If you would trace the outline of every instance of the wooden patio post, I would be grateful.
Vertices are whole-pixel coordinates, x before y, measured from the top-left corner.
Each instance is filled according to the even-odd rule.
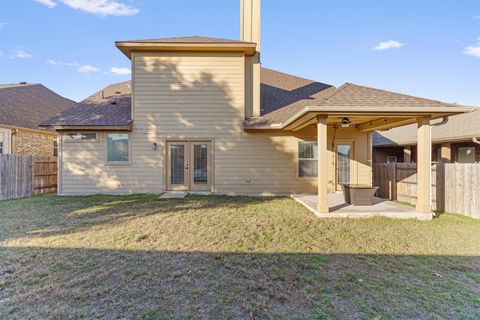
[[[431,201],[431,136],[430,117],[424,117],[419,120],[417,126],[418,135],[417,148],[417,197],[416,210],[419,212],[425,212],[427,213],[432,212]]]
[[[327,156],[328,152],[327,141],[327,115],[318,115],[317,118],[317,143],[318,175],[317,177],[318,189],[317,210],[321,213],[329,213],[328,198],[328,169]]]

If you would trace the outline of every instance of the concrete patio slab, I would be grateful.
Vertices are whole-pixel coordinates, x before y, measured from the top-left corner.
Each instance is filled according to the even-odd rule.
[[[188,192],[182,191],[168,191],[166,192],[159,197],[162,199],[177,199],[185,198],[188,194]]]
[[[347,203],[344,200],[342,191],[333,194],[329,194],[328,201],[330,212],[328,213],[321,213],[317,211],[317,195],[306,194],[292,195],[292,198],[303,205],[320,218],[363,218],[379,216],[391,218],[406,219],[431,220],[433,216],[433,213],[424,213],[418,212],[413,208],[392,202],[387,200],[374,197],[374,204],[371,206],[354,206]]]

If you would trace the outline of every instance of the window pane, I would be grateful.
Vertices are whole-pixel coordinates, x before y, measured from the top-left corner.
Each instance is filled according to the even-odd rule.
[[[107,143],[107,161],[112,162],[128,162],[128,134],[108,134]]]
[[[338,183],[341,184],[349,184],[350,182],[350,162],[351,156],[350,154],[351,150],[351,146],[349,145],[338,145],[337,150],[337,154],[338,160],[337,158],[338,172],[337,171],[338,179]]]
[[[0,154],[3,154],[4,152],[4,133],[2,132],[0,132]]]
[[[317,160],[299,160],[299,177],[316,177],[317,175],[317,168],[318,170],[317,164]]]
[[[299,158],[308,159],[316,159],[317,157],[317,146],[316,142],[308,141],[302,141],[300,142],[299,143]]]
[[[185,146],[181,144],[177,145],[170,145],[170,156],[171,160],[170,171],[171,181],[169,182],[173,185],[183,185],[185,182],[184,172],[185,160]]]
[[[203,144],[201,145],[194,145],[194,184],[208,184],[208,145]]]
[[[85,141],[96,140],[96,133],[80,133],[76,132],[78,133],[70,133],[67,135],[68,139],[68,140],[75,141]]]
[[[473,147],[462,147],[458,148],[458,152],[457,162],[462,163],[475,163],[475,148]]]

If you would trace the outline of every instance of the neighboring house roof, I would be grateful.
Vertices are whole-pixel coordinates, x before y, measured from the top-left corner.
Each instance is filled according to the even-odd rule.
[[[480,137],[480,109],[472,112],[449,117],[446,123],[436,126],[432,126],[432,142],[444,142],[451,141],[470,140],[474,137]],[[387,131],[377,132],[373,133],[373,145],[377,147],[411,145],[417,143],[417,132],[416,125],[414,124],[391,129]]]
[[[0,125],[4,125],[32,129],[39,129],[39,124],[44,121],[74,105],[74,101],[65,98],[52,91],[41,84],[27,84],[4,84],[0,85]]]
[[[131,122],[131,86],[130,81],[123,82],[110,85],[92,95],[69,109],[54,117],[42,123],[42,127],[93,127],[97,126],[102,127],[128,127]]]
[[[442,107],[460,107],[459,105],[446,103],[434,100],[416,97],[398,93],[362,86],[349,83],[346,83],[337,89],[331,86],[311,81],[305,82],[303,87],[300,86],[301,81],[296,81],[297,77],[281,74],[289,80],[299,84],[299,86],[285,92],[286,96],[292,97],[293,101],[282,108],[273,112],[264,114],[262,113],[261,117],[252,118],[245,121],[245,128],[268,128],[285,122],[306,107],[311,106],[331,108],[344,107],[361,110],[368,107],[383,108],[387,111],[391,108],[420,107],[429,107],[433,108]],[[301,92],[301,95],[297,95],[296,92]],[[305,81],[309,80],[301,79]]]

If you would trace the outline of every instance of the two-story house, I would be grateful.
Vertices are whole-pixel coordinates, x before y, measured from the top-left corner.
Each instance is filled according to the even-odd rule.
[[[430,213],[430,120],[469,111],[458,106],[347,83],[339,88],[326,84],[263,68],[260,63],[260,0],[241,0],[241,16],[240,41],[201,37],[186,37],[115,42],[117,47],[131,62],[132,81],[112,85],[96,93],[84,101],[43,124],[60,132],[59,159],[59,194],[68,195],[103,193],[116,194],[139,193],[160,193],[170,190],[200,191],[224,194],[279,195],[309,193],[318,195],[318,212],[329,212],[327,195],[346,183],[372,185],[372,131],[413,123],[418,123],[419,185],[418,211]]]

